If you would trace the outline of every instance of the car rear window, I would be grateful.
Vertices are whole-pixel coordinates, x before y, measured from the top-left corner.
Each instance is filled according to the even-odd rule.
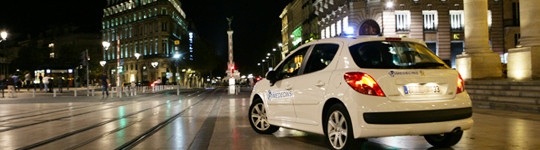
[[[371,42],[366,42],[357,44],[349,47],[352,56],[355,62],[359,67],[364,68],[396,69],[415,69],[419,68],[436,69],[445,69],[449,68],[446,64],[435,55],[427,48],[420,44],[411,42],[395,41],[375,41]]]

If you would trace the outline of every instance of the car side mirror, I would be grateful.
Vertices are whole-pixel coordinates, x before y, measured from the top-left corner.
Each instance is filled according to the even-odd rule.
[[[267,80],[269,80],[272,86],[278,79],[277,74],[277,73],[276,71],[269,71],[266,75]]]

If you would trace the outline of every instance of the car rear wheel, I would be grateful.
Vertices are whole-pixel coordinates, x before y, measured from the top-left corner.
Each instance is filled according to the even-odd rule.
[[[276,126],[272,125],[268,122],[266,110],[264,106],[264,104],[261,100],[257,100],[250,106],[249,113],[250,123],[252,128],[258,133],[263,134],[269,134],[273,133],[279,129],[279,126]]]
[[[326,115],[326,133],[327,139],[331,149],[340,150],[346,149],[350,149],[355,142],[353,135],[351,120],[347,111],[343,104],[336,104],[331,106]]]
[[[428,143],[429,143],[435,147],[449,147],[454,145],[458,143],[460,140],[462,136],[463,132],[462,130],[456,130],[458,131],[448,133],[431,135],[425,135],[424,137]]]

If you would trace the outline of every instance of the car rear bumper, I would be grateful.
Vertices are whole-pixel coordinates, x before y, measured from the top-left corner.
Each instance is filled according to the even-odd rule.
[[[405,124],[394,124],[390,125],[374,124],[367,124],[359,128],[354,129],[359,129],[360,135],[355,135],[355,138],[380,137],[385,136],[415,135],[425,135],[434,134],[447,133],[452,131],[457,128],[459,128],[462,130],[470,129],[472,127],[473,123],[472,117],[464,119],[438,122],[423,123]]]
[[[410,111],[383,112],[367,112],[363,114],[364,121],[369,124],[401,124],[420,123],[435,122],[456,120],[470,118],[472,115],[472,110],[471,106],[466,108],[447,109],[437,110]]]

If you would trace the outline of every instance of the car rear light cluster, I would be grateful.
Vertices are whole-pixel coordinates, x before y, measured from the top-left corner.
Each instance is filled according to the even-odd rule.
[[[464,81],[459,73],[458,74],[457,85],[457,89],[456,94],[458,94],[464,91],[465,90],[464,85],[465,87],[464,82]]]
[[[385,96],[385,95],[380,87],[374,79],[369,75],[365,73],[359,72],[349,72],[344,74],[344,77],[347,83],[355,90],[360,93],[377,96]]]

